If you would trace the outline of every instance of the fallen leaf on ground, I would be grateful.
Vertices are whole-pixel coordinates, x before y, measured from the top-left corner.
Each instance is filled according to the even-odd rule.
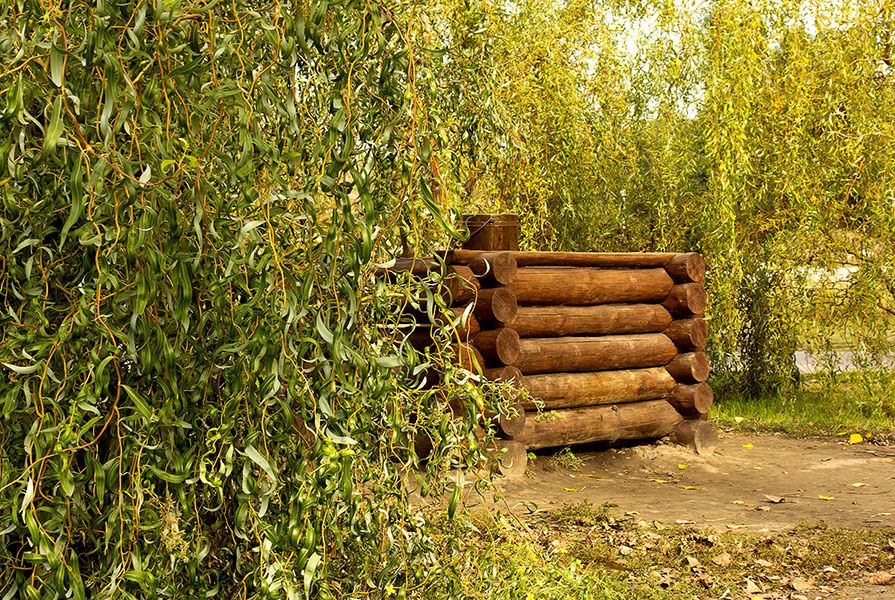
[[[597,479],[605,479],[605,476],[589,474],[588,474],[585,476]]]
[[[862,443],[864,440],[863,436],[860,434],[854,433],[850,435],[848,442],[849,445]]]
[[[579,488],[572,488],[564,487],[563,489],[568,492],[575,492],[579,491]]]
[[[746,444],[741,444],[741,447],[746,448],[752,448],[754,447],[752,443],[748,443]]]
[[[745,504],[744,501],[738,500],[732,501],[733,504],[741,505]]]
[[[822,500],[833,500],[836,498],[833,496],[829,496],[819,495],[818,498]]]
[[[741,416],[736,416],[738,417],[734,417],[733,419],[735,423],[741,423],[745,418]]]
[[[889,569],[891,570],[876,572],[877,573],[868,574],[869,583],[876,585],[891,585],[895,584],[895,569]]]
[[[745,584],[745,591],[747,594],[751,594],[762,591],[760,587],[754,582],[750,579],[746,579]]]
[[[769,502],[774,503],[780,503],[785,502],[785,497],[780,496],[764,495],[765,499]]]
[[[665,483],[670,483],[672,482],[668,480],[658,479],[650,479],[649,481],[662,484]]]
[[[755,561],[757,565],[767,568],[773,566],[773,563],[763,559],[759,559]]]
[[[720,566],[729,566],[731,557],[730,553],[725,552],[721,554],[712,558],[712,562]]]
[[[682,486],[681,485],[682,489],[689,490],[698,490],[707,491],[707,489],[702,487],[694,486]]]
[[[685,470],[689,468],[689,465],[687,464],[678,464],[678,469],[683,470]]]
[[[693,568],[697,567],[701,564],[700,563],[696,558],[687,556],[685,560],[688,567],[692,569]]]
[[[799,592],[803,592],[809,590],[814,586],[810,582],[802,578],[797,577],[792,580],[790,584],[795,591]]]
[[[852,483],[851,486],[854,487],[858,488],[866,486],[866,484],[864,483]]]
[[[621,546],[619,549],[619,553],[624,556],[630,555],[634,552],[633,548],[632,548],[628,546]]]

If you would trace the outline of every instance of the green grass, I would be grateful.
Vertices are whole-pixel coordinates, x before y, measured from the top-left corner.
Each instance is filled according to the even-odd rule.
[[[754,432],[761,431],[772,431],[798,436],[825,435],[841,435],[849,433],[859,433],[886,438],[895,433],[895,389],[891,389],[888,376],[869,381],[865,378],[841,376],[836,382],[819,379],[803,382],[802,390],[757,398],[748,398],[726,390],[721,386],[716,391],[716,400],[710,412],[711,419],[720,425],[734,430]]]

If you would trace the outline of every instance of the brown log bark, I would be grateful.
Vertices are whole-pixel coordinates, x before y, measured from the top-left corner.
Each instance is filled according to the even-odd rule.
[[[672,441],[678,444],[688,446],[695,449],[699,455],[707,455],[712,454],[717,447],[719,439],[717,428],[707,420],[688,419],[681,422],[676,428],[672,436]]]
[[[521,347],[519,334],[515,330],[508,328],[481,331],[476,337],[473,342],[475,346],[482,354],[488,363],[494,365],[501,364],[506,365],[514,363],[519,358]]]
[[[439,270],[441,263],[435,259],[430,257],[415,257],[411,258],[398,258],[392,267],[376,269],[375,275],[380,277],[392,275],[400,273],[411,272],[414,276],[423,277],[433,271]]]
[[[531,414],[527,420],[525,430],[513,439],[531,449],[554,447],[595,442],[611,443],[622,440],[659,438],[673,432],[682,418],[673,407],[663,399],[627,404],[600,406],[554,411],[547,413]]]
[[[483,285],[507,285],[513,282],[517,273],[517,266],[516,261],[512,254],[508,252],[498,253],[480,256],[471,261],[468,266]]]
[[[524,383],[531,396],[542,403],[544,410],[610,404],[618,404],[664,398],[675,388],[676,382],[663,367],[581,373],[556,373],[524,376]],[[523,401],[523,405],[526,410],[537,410],[536,402]]]
[[[711,387],[705,383],[699,383],[697,384],[679,384],[672,390],[667,399],[670,404],[681,414],[686,417],[696,417],[707,414],[713,403],[714,397]]]
[[[475,301],[474,312],[479,322],[493,322],[506,323],[512,321],[517,313],[518,306],[515,294],[508,287],[500,287],[480,290]]]
[[[674,285],[662,305],[675,317],[694,315],[700,315],[704,312],[707,302],[707,296],[704,287],[698,283],[687,283]]]
[[[589,252],[512,252],[519,267],[538,266],[559,266],[582,267],[615,268],[664,268],[676,253],[611,253]],[[481,251],[463,249],[447,251],[443,255],[448,264],[467,264],[477,257],[487,253]]]
[[[673,320],[664,332],[677,346],[680,350],[704,350],[708,334],[708,328],[705,320],[699,316]]]
[[[499,381],[513,383],[520,387],[524,386],[524,379],[522,373],[517,367],[509,366],[500,366],[502,367],[488,368],[484,369],[483,376],[487,379],[493,381]]]
[[[475,374],[481,374],[485,364],[485,360],[480,353],[474,346],[464,343],[459,344],[451,344],[447,350],[449,357],[463,368]]]
[[[672,322],[672,318],[665,308],[657,304],[644,304],[622,305],[605,304],[592,306],[527,306],[519,307],[516,318],[506,325],[516,330],[521,337],[543,337],[620,334],[661,332]]]
[[[675,254],[666,265],[666,269],[671,277],[678,283],[686,283],[690,282],[699,283],[703,282],[705,275],[705,263],[703,258],[700,254],[693,252],[688,253]]]
[[[454,323],[458,335],[462,341],[471,340],[481,331],[480,325],[475,315],[471,310],[466,315],[466,307],[449,307],[450,315],[441,314],[437,320],[441,323],[445,323],[449,319]]]
[[[502,440],[496,440],[493,448],[489,449],[488,453],[491,459],[492,470],[493,470],[508,478],[516,478],[524,475],[527,468],[528,454],[524,445],[516,441]]]
[[[677,353],[676,348],[669,338],[663,334],[637,334],[613,336],[588,337],[538,338],[522,338],[521,343],[521,353],[519,358],[514,364],[526,375],[530,374],[584,371],[597,371],[649,367],[666,365]]]
[[[515,403],[506,411],[498,413],[486,413],[486,418],[488,418],[495,427],[499,436],[506,439],[513,439],[524,430],[526,421],[526,412],[520,403]]]
[[[518,269],[515,281],[507,287],[514,291],[520,304],[536,305],[555,304],[584,305],[615,303],[661,302],[667,297],[673,285],[673,281],[664,269],[600,269],[552,267],[528,267]]]
[[[684,383],[700,383],[707,380],[710,370],[710,366],[708,358],[705,352],[689,352],[676,355],[666,367],[668,371],[676,381]]]
[[[463,265],[451,265],[447,267],[447,275],[444,282],[445,288],[449,295],[449,302],[455,305],[467,303],[474,298],[480,287],[479,283],[471,269]]]

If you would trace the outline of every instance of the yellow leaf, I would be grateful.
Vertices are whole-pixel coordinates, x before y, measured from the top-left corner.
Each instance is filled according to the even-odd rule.
[[[597,479],[605,479],[605,476],[596,475],[592,474],[586,474],[587,477],[589,477]]]
[[[579,488],[569,488],[565,487],[567,488],[562,488],[566,491],[571,492],[575,492],[579,491]]]
[[[861,443],[865,440],[864,439],[861,434],[854,433],[849,436],[848,444],[857,444]]]
[[[866,484],[864,483],[854,483],[850,484],[852,487],[856,487],[857,488],[866,486]]]
[[[754,447],[752,443],[748,443],[746,444],[745,444],[740,445],[744,448],[752,448]]]
[[[658,483],[670,483],[670,481],[661,479],[650,479],[650,481]]]
[[[689,468],[689,465],[685,464],[678,464],[678,469],[683,470],[685,470]]]
[[[681,486],[683,489],[688,490],[700,490],[707,491],[706,488],[694,486]]]
[[[738,416],[739,417],[734,417],[733,419],[735,423],[741,423],[744,419],[744,417]]]
[[[818,498],[822,500],[834,500],[834,496],[829,496],[819,495]]]

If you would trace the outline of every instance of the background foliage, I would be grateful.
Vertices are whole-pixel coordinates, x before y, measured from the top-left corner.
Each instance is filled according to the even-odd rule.
[[[833,3],[794,0],[724,1],[692,3],[530,0],[493,7],[488,14],[486,59],[455,57],[492,68],[486,86],[505,136],[481,132],[478,189],[467,202],[479,209],[517,211],[522,217],[526,249],[701,251],[709,264],[711,350],[716,376],[753,395],[797,385],[793,354],[798,347],[825,358],[820,368],[835,376],[842,368],[832,350],[853,349],[855,362],[869,370],[868,388],[875,403],[888,396],[889,388],[878,375],[889,352],[893,302],[893,127],[892,4],[885,0]],[[465,110],[483,112],[461,95],[456,102]]]

